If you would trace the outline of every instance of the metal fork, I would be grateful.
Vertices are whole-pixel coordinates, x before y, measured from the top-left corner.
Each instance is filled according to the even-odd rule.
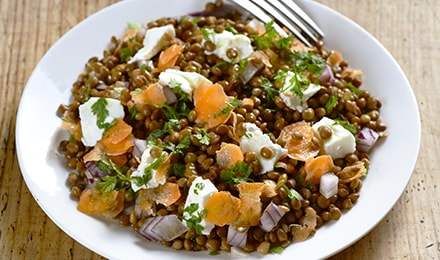
[[[263,23],[268,23],[275,20],[274,27],[282,36],[287,36],[287,33],[280,27],[283,26],[289,30],[296,37],[307,46],[310,47],[319,42],[324,36],[324,34],[317,24],[292,0],[229,0],[233,3],[245,10]]]

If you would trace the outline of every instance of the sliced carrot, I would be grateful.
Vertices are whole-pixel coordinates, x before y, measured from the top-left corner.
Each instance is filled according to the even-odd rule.
[[[156,202],[161,204],[165,206],[169,206],[173,204],[181,197],[181,193],[178,184],[169,182],[165,182],[164,184],[157,187],[153,189],[150,189],[152,194],[151,193],[151,198]]]
[[[83,159],[84,163],[90,161],[98,161],[104,158],[105,155],[104,150],[104,146],[102,142],[100,141],[98,141],[92,150],[91,150],[86,154],[83,157]]]
[[[334,165],[332,157],[329,155],[322,155],[315,158],[308,158],[305,162],[304,168],[306,176],[305,179],[305,183],[319,184],[321,176],[325,173],[331,172],[334,171],[335,166]]]
[[[224,91],[223,87],[219,84],[211,84],[206,82],[202,82],[195,90],[193,96],[196,114],[196,122],[203,124],[206,124],[208,129],[216,126],[226,122],[229,118],[231,113],[227,111],[228,106],[227,102],[231,100],[231,97],[228,97]]]
[[[238,183],[237,187],[239,191],[239,195],[241,203],[240,206],[240,212],[239,217],[235,223],[234,221],[234,226],[247,227],[254,226],[258,225],[262,212],[262,203],[260,199],[260,196],[263,191],[265,184],[261,182],[253,183],[249,183],[243,182],[239,184]]]
[[[221,146],[220,150],[216,152],[216,159],[218,164],[221,168],[225,168],[227,169],[232,167],[238,162],[239,162],[243,161],[244,157],[243,153],[238,145],[230,143],[222,143]]]
[[[176,44],[173,44],[165,50],[160,53],[158,61],[157,69],[159,72],[163,71],[168,68],[170,68],[174,66],[180,54],[184,48],[184,46]]]
[[[115,190],[108,192],[103,192],[99,191],[95,188],[91,188],[83,191],[80,197],[77,207],[79,211],[84,213],[90,215],[103,218],[115,218],[124,208],[125,190]]]
[[[236,221],[239,216],[240,212],[240,208],[241,200],[233,196],[229,192],[223,191],[215,192],[209,197],[204,206],[207,212],[205,219],[206,220],[216,225],[221,226],[227,225],[232,223]]]
[[[279,138],[285,142],[284,148],[288,149],[288,156],[294,159],[301,161],[305,161],[307,158],[314,157],[320,152],[319,147],[313,143],[313,138],[315,135],[313,128],[305,121],[301,121],[289,125],[284,127],[281,131]]]
[[[119,118],[117,119],[116,120],[116,124],[114,125],[105,132],[103,136],[102,141],[104,145],[116,144],[122,141],[130,135],[132,131],[132,127],[123,120]]]
[[[134,146],[134,141],[135,139],[132,133],[126,137],[126,138],[119,142],[115,144],[111,143],[104,144],[104,151],[106,155],[113,156],[124,154],[131,148]]]
[[[166,103],[167,99],[166,95],[165,94],[161,85],[157,83],[154,83],[149,85],[146,89],[142,90],[140,93],[136,93],[132,94],[132,99],[135,103],[136,104],[140,105],[145,104],[149,104],[160,105]]]
[[[169,170],[170,170],[172,165],[171,163],[172,153],[170,153],[162,162],[158,168],[156,169],[155,178],[156,182],[159,183],[163,183],[168,177]]]
[[[124,166],[128,161],[127,153],[125,153],[123,154],[111,156],[107,156],[107,159],[112,161],[116,166],[120,168]]]

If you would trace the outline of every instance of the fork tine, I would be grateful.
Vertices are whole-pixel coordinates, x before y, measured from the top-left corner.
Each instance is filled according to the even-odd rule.
[[[324,34],[318,25],[305,13],[303,9],[296,4],[293,0],[279,0],[293,12],[301,19],[313,30],[321,37],[319,38],[324,38]]]
[[[279,22],[283,25],[290,31],[301,41],[309,47],[313,46],[312,45],[301,33],[296,27],[281,14],[273,6],[269,4],[264,0],[250,0],[253,2],[271,15]]]
[[[262,22],[264,23],[268,23],[274,20],[268,15],[258,6],[248,0],[231,0],[229,1],[233,2],[239,7],[243,9],[243,11],[247,12],[251,14],[256,18]],[[288,36],[286,32],[279,26],[277,24],[273,24],[275,29],[281,36],[286,37]]]
[[[313,32],[310,31],[306,25],[304,25],[303,21],[298,19],[295,15],[292,15],[292,11],[291,7],[288,8],[282,3],[277,0],[266,0],[266,2],[269,2],[275,8],[284,15],[286,19],[290,20],[293,25],[297,26],[299,29],[315,43],[319,41],[315,36]]]

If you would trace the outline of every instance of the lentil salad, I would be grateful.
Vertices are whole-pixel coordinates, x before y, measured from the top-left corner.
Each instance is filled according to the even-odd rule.
[[[133,24],[120,39],[112,38],[113,47],[105,51],[103,59],[91,58],[73,88],[73,103],[59,108],[63,118],[63,127],[70,130],[71,138],[59,144],[65,155],[67,166],[73,170],[68,177],[73,197],[79,199],[78,209],[88,214],[118,219],[122,225],[130,226],[150,240],[158,241],[175,249],[219,251],[230,251],[232,247],[239,247],[247,252],[256,251],[261,253],[276,252],[293,242],[307,239],[325,222],[339,219],[342,211],[351,208],[358,198],[364,176],[368,167],[368,151],[356,149],[341,156],[329,156],[325,142],[331,139],[337,125],[349,130],[355,140],[365,127],[382,137],[386,128],[379,115],[380,101],[361,89],[361,71],[350,68],[339,52],[325,50],[321,44],[309,50],[293,39],[280,39],[267,25],[263,32],[244,21],[206,16],[189,17],[165,18],[147,24],[147,31]],[[171,24],[175,33],[158,53],[150,58],[131,62],[143,47],[147,33],[152,28],[163,28]],[[212,52],[222,43],[216,43],[215,37],[224,32],[246,36],[252,44],[252,55],[237,60],[241,47],[226,49],[224,58]],[[89,109],[96,116],[95,125],[101,125],[104,133],[94,145],[85,145],[81,111],[91,101]],[[166,225],[167,221],[184,223],[177,238],[163,239],[164,233],[157,236],[154,226]],[[330,172],[337,177],[337,193],[327,197],[320,189],[320,180]],[[207,189],[211,182],[216,187],[207,197],[216,197],[203,203],[187,203],[190,194]],[[117,99],[123,108],[123,115],[106,122],[107,115],[101,120],[99,114],[113,114],[107,105]],[[223,223],[208,215],[221,207],[226,209],[230,219]],[[184,88],[185,81],[176,80],[194,75],[201,74],[196,87]],[[178,53],[169,67],[160,56],[172,47],[169,53]],[[302,100],[312,84],[319,89],[306,100]],[[217,224],[209,231],[201,221],[208,219]],[[256,209],[257,214],[247,217],[239,217],[251,209]],[[160,76],[163,72],[170,74],[168,82],[163,84]],[[273,219],[277,214],[282,216],[274,223],[267,225],[266,217]],[[332,123],[312,128],[323,119],[330,119]],[[325,170],[315,174],[317,165],[324,165]],[[177,216],[171,220],[161,220],[161,216]],[[287,97],[301,97],[296,103]],[[256,151],[253,142],[262,144]],[[329,67],[331,76],[323,75]],[[229,238],[232,233],[241,239]],[[212,95],[217,97],[204,103]],[[150,182],[153,176],[157,183]]]

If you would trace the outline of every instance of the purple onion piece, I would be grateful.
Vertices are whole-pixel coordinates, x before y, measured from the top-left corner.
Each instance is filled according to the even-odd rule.
[[[320,193],[327,199],[337,194],[338,190],[338,186],[339,178],[333,173],[326,173],[321,176],[320,181]]]
[[[272,202],[266,207],[260,218],[260,225],[259,223],[260,228],[267,232],[269,232],[277,225],[280,220],[287,212],[284,208],[279,206]]]
[[[104,176],[109,175],[109,173],[107,172],[105,172],[99,169],[99,167],[97,166],[95,161],[89,161],[85,163],[85,166],[87,170],[92,176],[96,178],[100,178]]]
[[[147,141],[145,140],[139,139],[135,139],[134,142],[133,156],[138,157],[136,158],[141,158],[143,152],[146,150],[147,146]]]
[[[331,68],[328,64],[325,64],[325,65],[322,70],[321,75],[319,78],[319,80],[320,84],[324,84],[329,83],[331,84],[335,82],[335,78],[333,72]]]
[[[138,229],[138,233],[144,237],[148,240],[153,241],[171,241],[180,236],[189,230],[187,226],[183,224],[179,218],[175,215],[166,215],[162,216],[157,216],[152,218],[148,218]]]
[[[366,152],[370,151],[377,141],[379,137],[379,134],[373,130],[367,127],[364,127],[360,132],[358,135],[357,149],[361,152]]]
[[[240,232],[235,229],[236,228],[231,225],[229,225],[228,229],[227,238],[227,242],[232,246],[236,246],[242,248],[244,248],[246,245],[248,232],[247,231],[243,232]]]

